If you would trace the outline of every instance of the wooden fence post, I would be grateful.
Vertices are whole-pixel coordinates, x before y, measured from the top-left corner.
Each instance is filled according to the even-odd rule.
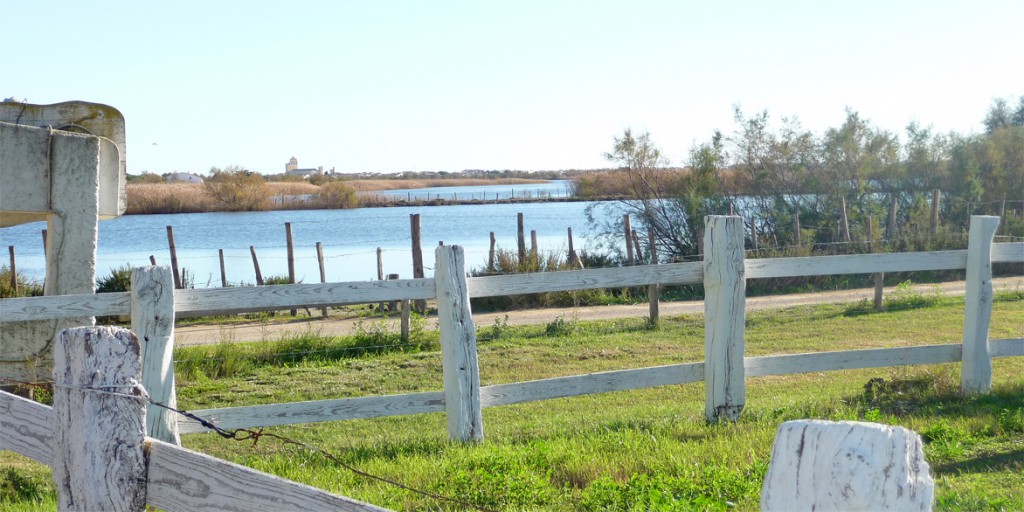
[[[13,291],[16,295],[18,291],[18,287],[17,274],[15,252],[15,248],[12,244],[9,248],[10,264],[9,268],[10,274],[10,286]]]
[[[376,263],[377,275],[378,281],[384,280],[383,265],[383,249],[379,245],[376,249]],[[385,303],[381,301],[378,305],[378,312],[382,313],[385,309]]]
[[[1000,218],[993,216],[971,216],[966,271],[965,315],[963,333],[961,388],[964,393],[971,394],[988,392],[991,388],[992,366],[988,334],[993,302],[991,251],[995,233],[999,225]]]
[[[424,278],[424,272],[421,242],[421,237],[420,214],[410,214],[411,233],[412,243],[413,279],[420,279]],[[415,300],[413,308],[418,314],[423,314],[426,309],[426,304],[425,300]]]
[[[526,245],[525,238],[524,215],[520,211],[517,215],[517,243],[518,255],[520,264],[526,261]]]
[[[933,189],[932,193],[931,210],[931,219],[930,226],[932,235],[937,234],[939,226],[940,200],[940,189]]]
[[[176,249],[174,239],[172,226],[168,225],[167,224],[166,229],[168,240],[171,261],[171,265],[173,272],[174,284],[176,289],[182,289],[181,275],[179,271],[178,261],[176,255]]]
[[[898,206],[896,194],[892,194],[890,201],[890,205],[885,236],[887,240],[893,240],[896,236],[896,227],[897,208]]]
[[[131,328],[141,341],[142,367],[142,384],[152,400],[176,408],[176,394],[173,357],[174,339],[174,314],[173,279],[169,267],[140,267],[133,270],[131,276]],[[170,443],[181,446],[176,415],[163,408],[147,405],[146,425],[149,436]]]
[[[291,225],[290,221],[285,223],[286,239],[287,260],[289,284],[295,284],[295,271],[294,248]],[[294,317],[297,313],[297,309],[290,309],[290,315]]]
[[[490,240],[489,252],[488,261],[488,272],[494,272],[495,268],[494,263],[495,259],[495,255],[496,239],[495,232],[491,231],[489,236]]]
[[[262,275],[260,269],[256,253],[254,246],[250,245],[250,250],[253,262],[257,286],[262,286],[264,283]]]
[[[704,246],[705,254],[703,261],[705,296],[705,366],[706,418],[708,422],[717,422],[723,419],[737,421],[745,403],[744,362],[745,283],[744,254],[744,228],[742,218],[737,216],[707,216],[705,222]]]
[[[322,243],[318,241],[316,244],[316,250],[318,262],[320,279],[320,283],[326,283],[326,277],[324,260],[323,249]],[[328,317],[328,308],[326,307],[321,308],[321,313],[322,317]]]
[[[466,278],[464,252],[462,246],[439,246],[435,251],[435,279],[437,294],[438,319],[441,341],[444,389],[449,438],[461,441],[483,441],[483,431],[476,335],[471,312]]]
[[[221,279],[222,287],[225,288],[228,286],[226,275],[224,255],[223,249],[218,249],[219,260]]]
[[[140,393],[137,387],[141,379],[140,346],[138,338],[130,330],[114,327],[81,327],[61,331],[54,352],[54,376],[53,406],[54,422],[53,477],[58,493],[58,510],[109,510],[144,511],[146,504],[147,469],[144,450],[145,428],[145,409],[143,400],[128,395]]]
[[[633,266],[634,262],[634,256],[632,234],[631,222],[629,214],[625,214],[623,218],[624,233],[626,248],[627,265]]]
[[[847,213],[847,207],[846,202],[845,195],[840,196],[841,212],[841,232],[843,236],[843,242],[851,242],[851,237]]]

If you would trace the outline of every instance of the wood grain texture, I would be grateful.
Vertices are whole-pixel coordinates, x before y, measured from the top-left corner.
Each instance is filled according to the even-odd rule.
[[[745,261],[747,279],[805,276],[830,275],[906,271],[922,271],[931,270],[962,269],[966,267],[966,250],[932,252],[849,255],[779,258],[751,259]]]
[[[702,279],[702,269],[700,261],[652,266],[621,267],[495,276],[468,278],[469,292],[473,298],[549,292],[637,286],[656,284],[699,284]]]
[[[445,402],[450,439],[462,441],[482,441],[484,436],[483,428],[476,332],[473,322],[467,286],[464,252],[461,246],[439,246],[435,251],[435,279],[437,294],[437,313],[441,342]]]
[[[934,486],[924,454],[920,437],[914,432],[901,427],[859,422],[834,422],[815,420],[797,420],[783,423],[778,429],[772,450],[771,461],[763,484],[760,503],[762,511],[837,510],[860,511],[931,511]]]
[[[445,411],[443,391],[383,396],[377,396],[272,404],[189,411],[194,414],[208,420],[221,427],[227,429],[264,427],[337,420],[343,420],[438,412]],[[182,417],[179,421],[179,431],[183,434],[209,431],[197,422]]]
[[[0,451],[9,450],[51,467],[53,460],[53,413],[51,407],[6,392],[0,391]]]
[[[131,302],[130,294],[126,292],[117,293],[62,295],[0,299],[0,324],[6,322],[86,317],[91,316],[117,316],[130,314]]]
[[[290,510],[381,511],[385,509],[218,459],[170,444],[150,439],[148,443],[149,466],[146,490],[149,505],[169,512],[218,511],[276,512]]]
[[[108,392],[139,393],[135,389],[141,382],[141,350],[138,338],[130,330],[114,327],[81,327],[62,331],[54,350],[53,430],[54,435],[53,478],[58,493],[58,510],[110,510],[143,511],[146,503],[145,412],[144,402],[133,396],[112,395]]]
[[[702,380],[704,375],[704,365],[702,362],[603,372],[515,383],[486,386],[481,388],[481,402],[484,407],[490,407],[567,397],[695,382]]]
[[[220,312],[286,309],[296,306],[315,307],[348,304],[357,304],[406,299],[432,299],[435,295],[433,279],[407,279],[399,280],[331,283],[323,284],[297,284],[221,289],[195,289],[179,290],[175,292],[175,311],[184,313],[214,311]]]
[[[988,392],[991,388],[992,368],[989,340],[989,328],[993,303],[992,268],[992,242],[1000,221],[999,217],[989,216],[972,216],[970,225],[966,274],[965,313],[963,328],[963,346],[961,376],[961,390],[965,393],[971,394]]]
[[[708,216],[705,223],[704,247],[705,253],[703,261],[705,297],[705,410],[707,422],[717,422],[722,420],[737,421],[745,403],[744,356],[745,301],[744,230],[742,218],[737,216]]]
[[[744,362],[747,376],[754,377],[760,376],[792,374],[866,368],[954,362],[960,360],[961,346],[957,344],[874,349],[753,357],[746,358]]]
[[[177,408],[173,358],[174,340],[174,286],[172,270],[168,267],[140,267],[133,270],[131,276],[131,289],[132,305],[131,326],[142,344],[142,383],[152,400]],[[177,427],[178,415],[166,409],[152,405],[147,405],[146,425],[148,437],[180,445],[180,440]]]

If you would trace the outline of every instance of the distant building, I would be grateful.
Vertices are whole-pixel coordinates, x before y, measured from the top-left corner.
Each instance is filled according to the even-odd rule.
[[[285,175],[290,176],[296,176],[304,178],[308,178],[313,175],[323,175],[323,169],[322,165],[317,168],[308,168],[302,169],[298,168],[298,160],[293,156],[285,166],[286,168]]]
[[[173,173],[162,174],[163,180],[167,182],[203,183],[203,179],[202,177],[193,173],[185,172],[177,172]]]

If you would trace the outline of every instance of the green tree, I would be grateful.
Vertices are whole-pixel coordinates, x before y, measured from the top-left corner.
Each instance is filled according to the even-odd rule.
[[[215,167],[210,169],[210,177],[205,179],[203,183],[204,192],[215,200],[226,211],[247,211],[266,210],[269,205],[270,190],[262,176],[237,166],[229,166],[222,170]]]

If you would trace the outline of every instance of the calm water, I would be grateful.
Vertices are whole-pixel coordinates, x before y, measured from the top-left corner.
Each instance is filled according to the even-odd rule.
[[[323,242],[328,281],[355,281],[376,279],[376,248],[381,246],[385,274],[398,273],[404,278],[412,277],[410,226],[409,214],[421,213],[422,247],[427,276],[431,275],[435,248],[440,240],[449,245],[461,245],[465,248],[468,269],[486,266],[490,231],[495,231],[498,247],[516,250],[517,212],[524,213],[527,238],[530,230],[537,230],[540,251],[567,250],[566,228],[572,227],[576,248],[584,248],[589,231],[584,212],[589,202],[565,203],[498,204],[378,208],[346,210],[316,210],[125,216],[114,220],[100,222],[97,273],[101,277],[109,274],[110,269],[127,263],[133,266],[149,265],[149,255],[155,255],[158,264],[168,264],[170,259],[165,226],[173,226],[179,265],[195,275],[195,287],[220,286],[218,249],[224,249],[227,278],[232,283],[254,283],[256,279],[248,246],[255,246],[263,276],[287,275],[286,241],[284,223],[291,222],[296,254],[296,277],[307,283],[320,282],[314,243]],[[18,270],[30,278],[41,281],[46,273],[40,232],[46,225],[40,222],[0,229],[0,247],[16,246]]]
[[[435,187],[420,189],[401,189],[368,193],[367,195],[389,196],[397,199],[418,200],[442,199],[449,200],[494,200],[516,198],[564,198],[572,196],[568,180],[553,180],[547,183],[537,184],[473,186],[453,187]]]

